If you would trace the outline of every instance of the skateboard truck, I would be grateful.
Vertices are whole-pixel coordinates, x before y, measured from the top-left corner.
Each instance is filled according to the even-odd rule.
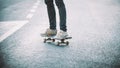
[[[44,42],[45,44],[48,40],[49,41],[55,42],[55,39],[49,38],[46,39],[45,37]]]
[[[65,43],[65,39],[61,39],[59,43],[59,40],[57,43],[58,47],[60,44],[64,44],[69,45],[69,42],[67,40]]]

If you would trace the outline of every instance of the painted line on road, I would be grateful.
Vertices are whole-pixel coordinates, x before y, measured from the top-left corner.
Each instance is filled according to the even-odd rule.
[[[35,2],[34,5],[33,4],[32,8],[26,17],[28,19],[24,21],[8,21],[7,23],[11,23],[14,22],[15,23],[16,22],[17,25],[14,27],[1,36],[0,37],[0,42],[1,42],[11,35],[18,30],[23,26],[29,22],[28,18],[29,19],[31,19],[36,11],[40,3],[40,2],[41,1],[37,0],[36,4]],[[17,24],[17,23],[18,23],[19,24]]]
[[[32,18],[34,14],[33,13],[29,13],[26,18],[29,19],[31,19]]]
[[[39,5],[40,3],[40,1],[38,0],[35,4],[35,5]]]
[[[36,11],[39,5],[40,1],[38,0],[37,3],[36,1],[32,7],[32,9],[30,9],[30,11],[26,17],[27,19],[31,19],[34,15],[34,14]]]
[[[30,12],[35,12],[35,10],[33,9],[31,9]]]
[[[1,36],[0,37],[0,42],[1,42],[11,35],[18,30],[23,26],[29,22],[30,21],[27,20],[23,21],[14,21],[4,22],[7,23],[13,23],[13,22],[17,24],[16,26],[11,29]]]
[[[34,9],[38,8],[38,6],[36,5],[34,5],[33,8]]]

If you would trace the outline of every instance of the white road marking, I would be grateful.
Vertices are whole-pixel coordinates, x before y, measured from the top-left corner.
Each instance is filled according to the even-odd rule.
[[[35,9],[38,8],[38,7],[39,6],[35,5],[31,8]]]
[[[34,4],[37,6],[38,6],[40,2],[39,1]]]
[[[0,42],[1,42],[11,35],[23,26],[29,22],[29,20],[24,20],[26,21],[11,21],[7,23],[16,22],[16,24],[19,24],[17,25],[4,34],[1,36],[0,37]],[[36,11],[37,7],[38,8],[40,1],[39,0],[35,3],[34,4],[31,10],[30,9],[30,13],[27,13],[29,14],[25,17],[28,19],[31,19]]]
[[[35,12],[37,10],[31,9],[30,12]]]
[[[39,5],[40,1],[39,0],[35,3],[34,4],[30,11],[26,17],[27,19],[31,19],[36,11]]]
[[[32,18],[34,14],[33,13],[29,13],[26,18],[29,19],[31,19]]]
[[[23,21],[10,21],[6,23],[12,23],[13,22],[17,24],[17,25],[4,34],[1,36],[0,37],[0,42],[1,42],[11,35],[23,26],[29,22],[30,21],[27,20]]]

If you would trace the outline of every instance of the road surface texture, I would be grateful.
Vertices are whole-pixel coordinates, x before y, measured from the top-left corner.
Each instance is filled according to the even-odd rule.
[[[1,5],[0,8],[0,68],[120,68],[120,1],[118,0],[64,0],[66,6],[67,14],[67,20],[68,32],[71,37],[72,35],[72,39],[68,41],[70,42],[69,46],[56,46],[56,43],[43,43],[44,38],[40,36],[40,32],[42,34],[49,25],[49,23],[46,6],[43,0],[0,0]],[[57,7],[55,7],[57,12],[57,27],[59,31],[59,20]]]

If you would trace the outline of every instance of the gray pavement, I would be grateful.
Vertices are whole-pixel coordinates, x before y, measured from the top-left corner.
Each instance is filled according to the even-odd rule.
[[[0,0],[0,6],[1,4],[0,9],[0,21],[7,21],[20,20],[24,20],[26,15],[28,15],[26,14],[30,12],[28,11],[30,10],[32,5],[33,5],[36,0],[23,0],[25,1],[19,0],[11,0],[13,1],[9,0]]]
[[[45,30],[48,26],[48,19],[47,14],[46,7],[43,1],[44,0],[41,0],[40,4],[37,10],[34,15],[29,21],[29,23],[28,23],[11,35],[1,42],[0,43],[0,67],[3,68],[120,68],[120,26],[120,22],[119,17],[120,19],[120,12],[119,14],[120,8],[120,1],[118,0],[74,0],[68,1],[70,0],[65,0],[66,7],[67,11],[67,22],[69,35],[73,37],[70,41],[70,42],[69,46],[57,46],[53,43],[43,43],[43,39],[44,38],[40,37],[40,33],[44,32]],[[58,24],[58,31],[59,29],[59,22],[57,22]],[[57,21],[59,21],[58,19],[57,17]]]

